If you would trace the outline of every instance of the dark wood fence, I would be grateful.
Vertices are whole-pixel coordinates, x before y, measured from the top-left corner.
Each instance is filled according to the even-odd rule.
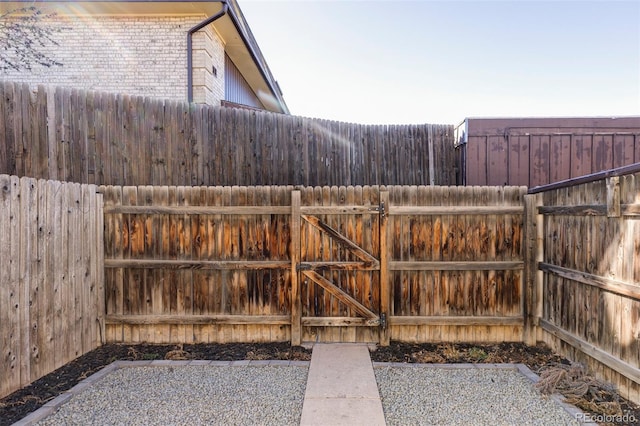
[[[245,188],[233,187],[111,187],[101,187],[105,203],[105,247],[107,327],[106,332],[107,340],[113,342],[148,342],[283,341],[289,340],[290,314],[290,187]]]
[[[458,341],[481,342],[523,341],[524,292],[523,281],[524,257],[524,201],[526,187],[391,187],[388,230],[389,266],[393,306],[390,319],[392,339],[417,342]]]
[[[236,185],[376,185],[380,184],[443,185],[455,183],[455,155],[453,143],[453,127],[448,125],[361,125],[241,109],[187,104],[146,98],[57,88],[54,93],[41,86],[34,94],[27,85],[0,81],[0,173],[83,183],[114,185],[185,185],[189,186]]]
[[[102,197],[93,185],[70,184],[4,175],[0,175],[0,343],[0,398],[59,368],[74,359],[98,347],[102,342],[102,328],[104,311]]]
[[[640,168],[636,165],[632,174],[610,173],[592,177],[596,181],[540,189],[534,197],[539,215],[537,220],[538,244],[536,313],[541,330],[538,337],[551,345],[555,350],[571,359],[583,362],[601,378],[615,384],[623,396],[634,401],[640,401],[640,224],[638,220],[640,213]]]
[[[615,118],[594,117],[590,118],[522,118],[468,119],[456,129],[458,137],[457,146],[459,173],[457,183],[465,185],[523,185],[534,187],[624,166],[640,161],[640,117],[621,117]]]
[[[303,341],[362,341],[383,343],[391,339],[410,341],[521,341],[523,337],[524,201],[525,188],[396,187],[144,187],[107,187],[100,187],[105,199],[106,335],[110,342]]]

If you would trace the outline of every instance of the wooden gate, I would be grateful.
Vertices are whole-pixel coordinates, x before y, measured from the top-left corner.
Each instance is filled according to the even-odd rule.
[[[526,242],[538,243],[523,236],[523,188],[388,187],[140,187],[99,187],[105,201],[105,337],[108,342],[192,343],[201,342],[292,341],[293,345],[305,341],[374,342],[385,346],[391,337],[401,341],[514,341],[522,338],[528,288],[525,283],[523,254]]]
[[[293,232],[299,231],[299,235],[292,235],[293,250],[292,265],[295,269],[292,290],[292,344],[299,344],[304,341],[325,342],[365,342],[380,343],[388,341],[387,316],[388,296],[386,274],[386,263],[384,245],[387,238],[380,238],[386,231],[386,209],[388,205],[388,194],[381,191],[379,200],[370,204],[371,199],[358,199],[363,195],[345,191],[341,194],[339,188],[335,187],[304,194],[308,197],[301,208],[301,195],[298,190],[292,194]],[[366,198],[374,194],[364,194]]]

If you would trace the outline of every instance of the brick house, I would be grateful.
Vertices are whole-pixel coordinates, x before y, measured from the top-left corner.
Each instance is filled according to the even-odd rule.
[[[96,1],[92,0],[78,1],[0,1],[0,13],[34,4],[45,11],[55,12],[48,25],[62,29],[54,36],[59,46],[51,45],[46,48],[47,55],[64,65],[50,68],[35,66],[31,72],[1,71],[0,78],[15,81],[148,96],[213,105],[236,104],[282,113],[289,113],[278,84],[269,69],[236,0],[149,1],[145,0]]]

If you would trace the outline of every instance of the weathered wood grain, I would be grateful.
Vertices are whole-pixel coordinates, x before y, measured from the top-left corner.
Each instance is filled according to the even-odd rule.
[[[217,106],[193,105],[181,102],[62,88],[47,96],[45,87],[39,87],[34,97],[29,85],[2,81],[0,89],[3,94],[3,107],[0,111],[0,133],[6,142],[0,153],[0,173],[108,185],[206,185],[306,185],[455,184],[455,157],[452,125],[440,125],[370,126]],[[433,157],[413,155],[417,152],[427,153],[431,146]]]
[[[99,329],[91,326],[105,306],[97,302],[105,299],[97,293],[98,288],[103,291],[101,279],[97,272],[103,273],[101,253],[91,248],[90,244],[103,245],[103,229],[95,224],[98,217],[102,218],[102,199],[94,185],[84,185],[0,175],[0,324],[0,378],[0,398],[47,374],[100,345]]]
[[[543,225],[544,245],[538,252],[536,282],[545,289],[537,296],[542,299],[541,320],[544,330],[539,336],[561,353],[587,363],[596,377],[613,382],[632,399],[638,400],[638,370],[640,363],[637,355],[639,319],[636,312],[640,294],[638,255],[639,229],[634,219],[638,193],[637,180],[639,175],[635,173],[583,183],[561,188],[551,188],[542,193],[543,205],[538,210],[544,217]],[[602,137],[592,143],[603,143]]]
[[[523,317],[515,317],[497,316],[493,317],[487,316],[395,316],[390,319],[390,325],[397,326],[402,325],[407,326],[430,325],[435,325],[448,326],[452,325],[463,326],[471,326],[484,325],[493,326],[516,325],[521,326],[523,322]],[[474,339],[470,339],[472,342]]]
[[[11,256],[12,251],[16,251],[12,246],[19,248],[19,242],[13,241],[11,230],[11,223],[13,211],[12,202],[13,185],[10,176],[0,174],[0,234],[3,241],[0,245],[0,257],[2,264],[0,268],[0,280],[3,284],[0,288],[0,319],[3,325],[0,329],[3,344],[1,349],[0,368],[3,373],[4,380],[0,381],[0,395],[5,395],[20,387],[21,383],[19,364],[19,350],[12,332],[19,324],[19,317],[16,315],[17,311],[14,307],[17,299],[17,284],[11,276],[11,264],[18,261]]]
[[[136,341],[172,342],[225,341],[285,339],[291,336],[290,324],[226,323],[203,320],[221,315],[246,316],[292,315],[292,277],[300,269],[317,273],[323,279],[300,279],[300,317],[314,320],[301,320],[301,341],[312,336],[320,340],[379,341],[392,337],[412,341],[498,339],[488,334],[497,329],[502,339],[521,339],[522,325],[521,295],[523,188],[475,189],[448,187],[332,187],[300,188],[300,209],[322,207],[299,224],[300,262],[292,261],[292,187],[138,187],[101,187],[105,203],[104,236],[106,291],[106,340],[115,342]],[[386,311],[386,321],[407,317],[381,333],[377,328],[379,314]],[[143,319],[162,315],[184,316],[185,320],[150,323]],[[463,318],[440,326],[431,324],[429,317]],[[361,265],[372,259],[379,263],[386,253],[386,273],[381,273],[382,266],[368,267]],[[408,214],[388,216],[389,210],[410,205]],[[489,319],[477,323],[476,318],[509,318],[506,323],[492,325]],[[78,265],[78,257],[67,250],[66,265]],[[80,216],[70,219],[65,216],[67,231],[80,221]],[[434,207],[445,207],[436,215],[420,214]],[[493,214],[470,214],[475,206]],[[362,315],[368,318],[364,326],[361,320],[345,321]],[[86,261],[83,253],[79,260],[81,275]],[[78,292],[72,298],[85,300],[86,293]],[[66,189],[64,199],[78,199]],[[79,205],[85,205],[84,194]]]
[[[292,345],[301,345],[301,329],[302,293],[299,281],[299,274],[297,269],[301,254],[301,237],[300,233],[301,221],[300,209],[301,197],[300,191],[295,191],[292,195],[291,218],[292,235],[291,268],[293,272],[291,278],[291,293],[292,297],[291,314],[291,339]]]
[[[203,314],[187,315],[183,314],[173,315],[169,314],[153,315],[107,315],[105,319],[108,324],[145,325],[161,325],[163,324],[192,326],[198,324],[208,325],[213,324],[225,324],[229,325],[246,324],[252,325],[257,324],[286,325],[290,324],[290,317],[282,315],[209,315]]]
[[[374,318],[378,316],[375,313],[365,307],[361,303],[346,292],[321,275],[314,271],[305,271],[303,274],[320,286],[343,303],[349,306],[349,308],[366,318]]]

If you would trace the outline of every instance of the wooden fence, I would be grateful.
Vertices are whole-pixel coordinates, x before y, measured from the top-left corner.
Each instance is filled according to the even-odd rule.
[[[466,119],[457,129],[456,149],[458,157],[458,185],[523,185],[534,187],[629,165],[640,161],[640,117],[599,117],[575,118],[478,118]]]
[[[538,251],[536,264],[537,284],[535,316],[541,330],[537,336],[561,354],[584,363],[601,378],[613,383],[620,389],[622,396],[636,402],[640,401],[640,225],[637,220],[640,215],[640,167],[636,166],[602,174],[581,181],[537,189],[529,202],[536,205],[539,214],[536,222]]]
[[[446,185],[455,183],[455,152],[453,144],[453,125],[360,125],[241,109],[197,105],[146,98],[57,88],[54,93],[41,86],[34,94],[26,84],[0,83],[0,173],[84,183],[111,185],[377,185],[381,184],[426,185]]]
[[[390,281],[392,285],[391,338],[404,341],[424,342],[453,341],[486,342],[521,341],[525,332],[523,320],[525,305],[523,282],[524,256],[524,203],[525,187],[418,187],[393,187],[390,191],[390,203],[388,231]]]
[[[2,394],[6,394],[99,345],[101,341],[167,343],[253,341],[335,341],[388,343],[390,339],[414,342],[465,341],[469,342],[546,341],[558,352],[585,363],[601,377],[617,385],[624,397],[639,401],[640,283],[638,204],[640,166],[568,187],[552,185],[525,196],[525,187],[460,187],[392,186],[310,187],[278,186],[244,187],[94,186],[0,176],[0,321]]]
[[[521,341],[524,334],[524,188],[478,188],[410,186],[302,187],[126,187],[102,186],[105,204],[106,336],[109,342],[133,342],[318,341],[360,341],[385,343],[392,339],[411,341]]]
[[[0,176],[0,398],[53,371],[79,356],[94,349],[101,344],[103,314],[104,310],[102,197],[93,185],[70,184],[4,175]]]

